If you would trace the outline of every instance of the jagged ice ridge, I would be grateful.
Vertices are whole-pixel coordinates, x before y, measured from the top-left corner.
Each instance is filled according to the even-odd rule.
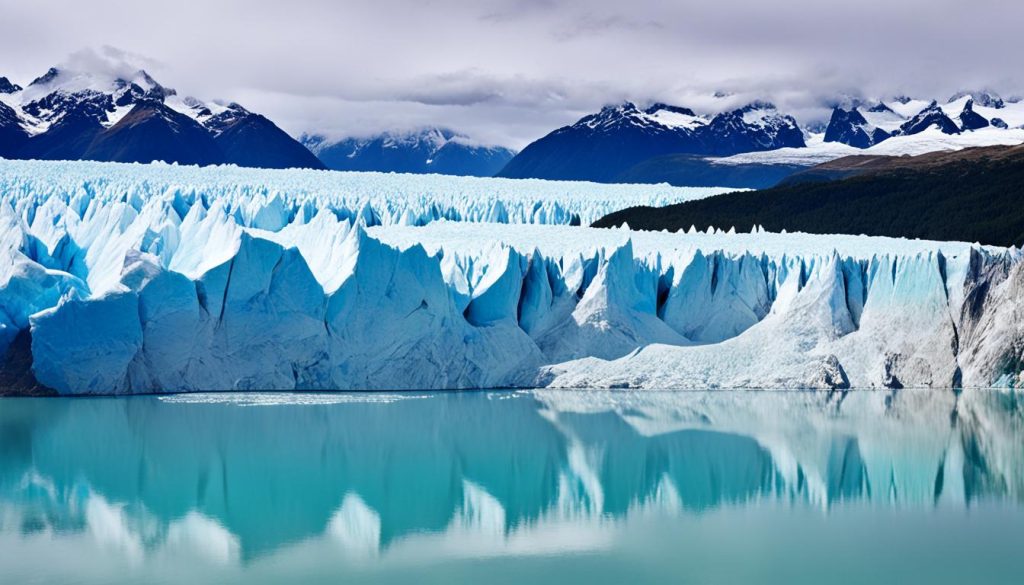
[[[334,172],[299,169],[278,170],[243,168],[232,165],[201,167],[159,163],[137,164],[85,162],[17,161],[0,159],[0,197],[23,213],[32,213],[49,199],[59,199],[80,215],[93,203],[124,202],[138,210],[151,199],[168,200],[178,212],[186,211],[198,198],[208,207],[219,200],[242,226],[277,231],[290,222],[307,222],[321,210],[367,225],[422,225],[438,219],[478,222],[563,224],[588,224],[613,211],[632,205],[658,206],[711,196],[736,189],[720,188],[673,187],[666,185],[608,185],[567,181],[498,179],[439,175],[420,175],[368,172]]]

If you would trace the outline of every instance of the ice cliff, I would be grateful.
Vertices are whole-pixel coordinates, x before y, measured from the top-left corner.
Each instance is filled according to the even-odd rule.
[[[4,163],[11,172],[0,179],[0,353],[5,356],[0,382],[14,388],[42,386],[63,393],[114,393],[246,389],[355,389],[526,386],[712,388],[739,387],[792,388],[1017,386],[1022,382],[1024,268],[1018,250],[963,244],[845,236],[721,232],[647,233],[551,225],[441,221],[381,221],[413,214],[396,195],[387,206],[343,206],[327,195],[287,190],[243,195],[239,184],[212,171],[184,188],[197,169],[77,163]],[[484,188],[479,199],[461,197],[464,221],[476,209],[504,207],[505,217],[480,215],[480,219],[525,220],[520,210],[559,209],[587,217],[588,196],[488,198]],[[424,208],[440,209],[453,201],[450,195],[419,198]],[[277,172],[305,180],[330,173]],[[78,182],[108,169],[111,178]]]

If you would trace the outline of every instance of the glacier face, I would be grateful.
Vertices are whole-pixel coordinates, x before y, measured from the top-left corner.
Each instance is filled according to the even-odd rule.
[[[1020,385],[1024,324],[1020,301],[1024,276],[1020,250],[966,244],[857,236],[712,232],[677,234],[534,226],[432,225],[421,228],[372,228],[369,233],[402,249],[424,246],[430,253],[454,253],[477,259],[493,247],[486,236],[523,253],[527,274],[545,273],[548,278],[524,277],[519,306],[520,321],[548,361],[534,382],[538,386],[573,387],[701,388],[987,387]],[[529,268],[543,262],[544,270]]]
[[[249,389],[425,389],[524,386],[707,388],[745,387],[792,388],[1020,385],[1024,326],[1020,304],[1024,275],[1019,250],[963,244],[862,237],[753,233],[650,233],[538,224],[538,209],[587,216],[618,192],[625,199],[642,192],[616,186],[587,195],[590,185],[468,179],[481,196],[430,194],[454,178],[317,173],[68,163],[0,163],[8,166],[0,197],[0,344],[4,385],[37,384],[68,394]],[[456,209],[461,219],[518,221],[525,224],[444,221],[445,213],[417,215],[410,202],[423,209]],[[337,198],[310,187],[323,179],[354,182]],[[556,189],[529,198],[533,184]],[[405,194],[388,199],[382,184]],[[282,182],[274,187],[261,186],[268,177]],[[489,214],[500,204],[506,215]]]

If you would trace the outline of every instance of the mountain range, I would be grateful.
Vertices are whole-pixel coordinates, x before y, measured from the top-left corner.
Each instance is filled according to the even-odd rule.
[[[873,101],[846,98],[833,109],[828,125],[803,125],[768,102],[756,101],[740,107],[721,107],[717,113],[698,113],[690,108],[662,103],[642,107],[630,102],[607,106],[536,140],[517,153],[505,147],[482,144],[443,126],[339,138],[313,132],[293,138],[269,119],[236,103],[204,102],[161,85],[143,70],[121,76],[53,68],[23,87],[0,76],[0,157],[32,159],[79,159],[126,162],[161,161],[200,165],[219,164],[274,168],[302,168],[598,181],[608,183],[667,183],[681,186],[770,187],[787,177],[827,161],[851,155],[909,155],[979,146],[1024,144],[1024,104],[1018,99],[1004,99],[990,91],[959,92],[943,102],[902,97]]]
[[[573,124],[556,130],[529,145],[508,163],[498,176],[513,178],[532,178],[618,182],[638,164],[664,155],[691,154],[724,156],[745,152],[805,146],[804,134],[794,118],[782,114],[770,103],[758,102],[710,117],[698,115],[691,109],[659,103],[642,110],[630,101],[619,105],[605,107],[599,112],[585,117]]]
[[[0,82],[0,156],[10,158],[65,160],[79,159],[124,162],[145,162],[160,161],[202,165],[225,164],[270,168],[326,168],[313,154],[268,119],[237,104],[206,103],[191,97],[180,97],[175,90],[162,86],[142,69],[124,78],[52,68],[23,88],[2,77]]]
[[[495,176],[517,153],[504,147],[478,144],[467,137],[445,128],[426,128],[408,132],[389,132],[366,137],[354,137],[332,140],[317,134],[300,136],[300,141],[315,154],[329,169],[344,171],[371,171],[413,173],[428,173],[476,176]]]
[[[0,76],[0,158],[134,162],[162,161],[196,165],[231,164],[248,167],[333,169],[338,170],[494,176],[516,153],[503,147],[483,145],[447,128],[433,128],[331,140],[320,134],[303,134],[297,141],[265,116],[250,111],[236,103],[205,102],[192,97],[182,97],[174,90],[157,83],[144,69],[124,76],[52,68],[24,87]]]
[[[658,103],[643,109],[631,103],[609,106],[566,127],[560,128],[525,147],[498,175],[515,178],[572,179],[603,182],[666,183],[683,186],[770,187],[790,175],[826,161],[861,153],[885,155],[920,154],[933,151],[1024,142],[1024,104],[1016,99],[1004,100],[992,92],[960,92],[941,105],[936,101],[900,97],[872,103],[855,100],[850,104],[835,107],[826,127],[800,126],[792,116],[781,113],[770,103],[758,102],[712,115],[701,115],[688,108]]]
[[[996,95],[989,92],[979,92],[976,96],[968,92],[961,92],[951,97],[946,104],[940,106],[937,101],[925,102],[904,97],[894,99],[888,103],[881,101],[871,105],[856,104],[849,108],[835,107],[824,135],[824,142],[838,142],[861,148],[868,148],[896,136],[906,136],[918,134],[932,128],[944,134],[954,135],[986,128],[1009,129],[1009,124],[1002,116],[1006,113],[1018,128],[1022,121],[1020,108],[1013,102],[1007,108],[1007,103]]]

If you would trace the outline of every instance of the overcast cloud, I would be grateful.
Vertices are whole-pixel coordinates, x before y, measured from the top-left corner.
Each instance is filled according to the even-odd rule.
[[[149,3],[136,0],[0,0],[0,73],[24,85],[52,65],[71,61],[94,67],[145,67],[159,82],[200,98],[233,100],[269,116],[290,132],[317,131],[338,135],[435,124],[452,127],[478,139],[517,147],[604,104],[621,100],[662,101],[703,109],[714,91],[731,92],[736,103],[755,98],[770,99],[805,122],[826,115],[822,106],[842,93],[881,96],[905,93],[941,99],[963,88],[990,87],[1006,96],[1021,92],[1024,4],[1014,0],[861,0],[855,3],[818,0],[678,2],[662,0],[418,0],[183,0],[173,3]]]

